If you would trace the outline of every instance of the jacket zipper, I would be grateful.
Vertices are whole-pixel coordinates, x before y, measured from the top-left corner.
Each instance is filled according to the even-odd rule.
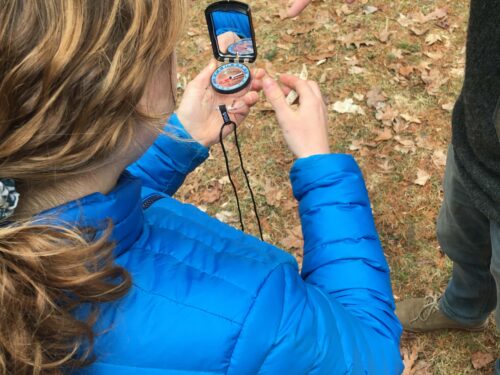
[[[149,208],[156,202],[161,199],[166,198],[162,195],[158,194],[153,194],[144,200],[143,201],[142,206],[143,210],[145,210]]]

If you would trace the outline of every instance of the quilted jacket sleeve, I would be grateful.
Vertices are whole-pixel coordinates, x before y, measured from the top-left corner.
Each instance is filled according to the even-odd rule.
[[[144,186],[154,190],[163,192],[169,195],[173,195],[177,191],[184,181],[187,175],[203,162],[209,156],[209,150],[205,147],[192,139],[180,122],[175,114],[170,119],[164,130],[167,134],[160,135],[155,142],[138,161],[128,167],[128,171],[135,176],[140,178]]]
[[[232,356],[229,374],[384,374],[400,374],[403,368],[399,351],[400,325],[394,313],[394,305],[388,269],[374,223],[368,196],[360,170],[352,157],[345,155],[319,155],[296,161],[291,173],[294,194],[298,200],[305,242],[303,268],[301,276],[297,268],[289,264],[279,265],[263,283],[249,312]]]

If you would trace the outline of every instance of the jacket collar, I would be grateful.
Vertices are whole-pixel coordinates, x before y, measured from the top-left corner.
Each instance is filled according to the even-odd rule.
[[[109,194],[95,193],[46,211],[40,214],[43,220],[55,218],[55,224],[75,226],[96,228],[99,235],[107,226],[109,220],[114,224],[110,240],[116,243],[114,253],[116,257],[131,247],[141,234],[143,229],[144,219],[141,195],[141,181],[127,172],[123,172],[114,189]]]

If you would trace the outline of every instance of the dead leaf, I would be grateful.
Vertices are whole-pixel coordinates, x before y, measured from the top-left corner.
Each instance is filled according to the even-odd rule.
[[[267,204],[274,207],[280,207],[282,198],[283,198],[283,190],[276,186],[272,184],[272,183],[271,179],[266,178],[264,186],[264,195],[266,199]]]
[[[431,364],[425,361],[421,360],[417,361],[413,369],[413,374],[411,375],[433,375],[431,371]]]
[[[418,345],[414,345],[411,350],[411,352],[409,349],[405,348],[402,349],[403,361],[405,369],[402,375],[412,375],[412,368],[414,367],[415,363],[418,358],[418,355],[420,348]]]
[[[298,26],[292,29],[288,29],[287,32],[287,34],[292,35],[299,35],[306,34],[310,32],[315,29],[315,23],[305,24],[296,23],[300,26]]]
[[[355,66],[353,66],[349,68],[349,74],[356,75],[362,74],[366,72],[366,69],[361,67]]]
[[[199,196],[202,203],[206,203],[209,204],[213,203],[217,201],[221,198],[222,193],[222,189],[221,185],[217,182],[211,185],[205,190],[203,190]]]
[[[399,143],[399,144],[394,147],[395,150],[402,153],[403,154],[415,153],[416,149],[415,143],[413,140],[407,139],[403,139],[398,135],[393,138]]]
[[[438,42],[442,42],[442,38],[440,35],[436,34],[429,34],[425,39],[426,44],[430,46],[433,45]]]
[[[210,47],[206,37],[198,37],[194,40],[197,48],[198,53],[200,53],[204,51],[207,51]]]
[[[352,56],[352,57],[347,56],[343,58],[346,60],[346,64],[349,66],[359,66],[360,64],[360,62],[356,56]]]
[[[233,223],[237,221],[235,217],[234,213],[233,213],[229,211],[222,211],[215,214],[215,217],[220,221],[228,224]]]
[[[433,150],[435,149],[435,145],[431,142],[430,137],[426,135],[422,135],[418,134],[416,138],[416,142],[418,147],[428,150]]]
[[[414,67],[412,66],[402,66],[399,70],[399,74],[403,75],[405,77],[409,77],[414,71]]]
[[[431,69],[430,71],[424,70],[422,73],[421,77],[424,82],[427,86],[427,92],[431,95],[436,95],[440,87],[449,81],[449,77],[444,77],[438,69]]]
[[[421,186],[425,186],[431,177],[429,173],[428,174],[425,170],[419,169],[417,171],[417,179],[413,183]]]
[[[353,96],[356,100],[361,101],[363,101],[365,98],[365,96],[361,94],[355,93],[354,92]]]
[[[387,159],[382,163],[378,164],[378,167],[383,170],[384,173],[388,173],[392,171],[394,168],[394,166],[390,165],[389,159]]]
[[[354,103],[353,99],[349,98],[348,98],[343,101],[339,101],[335,102],[332,106],[332,109],[336,112],[344,114],[347,113],[355,114],[364,115],[366,114],[364,110],[359,105],[355,104]]]
[[[359,140],[354,140],[349,147],[349,150],[352,151],[357,151],[361,149],[363,145],[363,141]]]
[[[495,357],[490,353],[486,353],[478,351],[478,352],[473,353],[471,356],[471,361],[474,368],[475,369],[479,369],[483,368],[487,366],[495,360]]]
[[[343,43],[345,47],[349,47],[349,46],[353,45],[358,49],[362,46],[372,46],[376,44],[375,42],[367,39],[367,35],[365,31],[361,29],[352,33],[338,37],[337,40]]]
[[[298,207],[298,203],[295,199],[291,198],[293,199],[288,199],[283,202],[281,207],[286,211],[294,210]]]
[[[286,230],[287,236],[279,242],[283,245],[282,246],[287,250],[300,249],[303,247],[303,240],[302,229],[301,225],[299,225],[291,229]]]
[[[363,13],[366,15],[368,15],[376,13],[379,9],[377,7],[369,5],[365,5],[363,9]]]
[[[443,150],[435,150],[432,156],[432,160],[435,165],[439,167],[443,167],[446,165],[446,161],[447,157],[446,152]]]
[[[450,112],[452,111],[454,107],[454,103],[452,102],[448,103],[446,103],[442,105],[442,109],[446,111]]]
[[[406,121],[410,123],[421,124],[421,120],[416,117],[406,114],[401,114],[400,116]]]
[[[391,32],[386,29],[379,31],[378,35],[377,36],[378,40],[383,43],[387,43],[392,35],[395,33],[393,32]]]
[[[399,60],[403,58],[403,51],[400,49],[393,48],[390,53],[393,56],[397,59]]]
[[[319,61],[327,59],[332,57],[336,55],[336,52],[334,51],[324,51],[324,52],[312,54],[308,54],[307,53],[306,58],[312,61]]]
[[[421,36],[429,32],[430,28],[426,28],[420,29],[415,26],[414,26],[409,29],[416,35],[419,36]]]
[[[428,57],[432,59],[433,60],[439,60],[443,58],[443,53],[439,52],[425,52],[424,54]]]
[[[374,87],[366,94],[367,98],[367,105],[372,108],[378,109],[382,103],[384,103],[386,99],[386,97],[382,92],[380,87]]]
[[[437,9],[425,16],[425,22],[447,18],[448,12],[446,8],[439,8]]]
[[[409,19],[409,18],[402,14],[400,14],[398,19],[397,20],[397,21],[401,26],[406,27],[407,27],[413,24],[413,20]]]
[[[446,19],[447,17],[447,10],[444,8],[438,8],[432,12],[426,15],[425,15],[421,12],[416,12],[409,14],[409,18],[413,21],[417,23],[423,24],[432,21]]]
[[[381,121],[384,125],[389,126],[393,125],[392,124],[399,115],[400,114],[396,111],[390,106],[387,106],[380,108],[377,112],[375,116],[377,120]]]
[[[387,141],[393,138],[393,135],[391,130],[389,127],[385,127],[382,131],[376,131],[377,137],[376,136],[375,142],[382,142]]]
[[[344,15],[350,15],[355,12],[346,4],[343,4],[340,8],[336,9],[336,12],[339,17],[343,16]]]

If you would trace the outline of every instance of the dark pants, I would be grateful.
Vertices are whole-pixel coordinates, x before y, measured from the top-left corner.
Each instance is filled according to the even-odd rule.
[[[444,201],[439,214],[437,226],[437,236],[442,249],[453,262],[453,270],[451,279],[440,303],[440,310],[453,320],[470,325],[477,325],[485,321],[490,313],[497,307],[497,301],[500,301],[500,225],[490,220],[478,210],[474,206],[462,182],[456,167],[453,148],[449,146],[444,187]],[[500,330],[500,309],[496,309],[496,327]],[[498,360],[495,374],[500,375],[500,360]]]

